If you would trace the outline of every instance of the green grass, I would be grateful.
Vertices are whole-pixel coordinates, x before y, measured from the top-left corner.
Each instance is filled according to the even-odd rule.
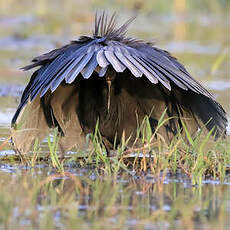
[[[225,178],[226,174],[229,170],[230,160],[230,150],[229,137],[225,139],[219,139],[215,141],[212,135],[213,130],[208,132],[201,129],[193,139],[183,122],[183,128],[185,131],[183,135],[179,132],[168,145],[163,138],[158,132],[160,128],[168,120],[164,119],[166,110],[159,120],[158,125],[153,133],[151,129],[148,117],[145,118],[137,130],[136,139],[132,145],[129,144],[129,138],[122,138],[121,143],[110,152],[107,153],[100,134],[98,124],[96,125],[94,133],[86,135],[86,144],[92,143],[92,148],[69,155],[62,159],[58,151],[58,142],[59,138],[57,129],[53,130],[48,138],[48,154],[38,154],[42,151],[37,142],[35,142],[33,153],[24,156],[22,160],[27,165],[34,167],[41,162],[48,162],[49,166],[54,168],[57,173],[65,173],[64,165],[72,163],[82,168],[91,167],[96,168],[101,171],[105,175],[115,177],[123,171],[130,175],[134,174],[139,175],[150,173],[163,178],[168,173],[175,175],[179,172],[186,174],[192,182],[192,184],[201,186],[203,179],[208,178],[217,179],[223,182]],[[2,160],[7,161],[13,158],[17,161],[17,156],[5,156]]]
[[[215,141],[212,135],[213,130],[204,133],[202,129],[198,132],[197,136],[193,138],[183,123],[183,127],[185,130],[185,137],[179,132],[168,146],[162,137],[158,134],[158,130],[167,120],[164,119],[165,111],[159,120],[158,125],[153,134],[147,117],[145,118],[137,131],[137,138],[132,146],[128,145],[129,138],[123,139],[120,145],[112,151],[112,156],[108,156],[100,135],[98,125],[96,126],[94,134],[90,134],[88,137],[91,141],[93,145],[93,149],[88,154],[84,153],[84,157],[80,156],[79,159],[77,154],[72,157],[70,157],[64,162],[81,162],[81,167],[85,167],[89,165],[94,166],[102,171],[107,175],[113,175],[117,176],[122,171],[126,172],[132,175],[134,171],[136,174],[149,173],[156,175],[164,175],[167,173],[175,174],[180,171],[186,174],[192,181],[194,185],[197,184],[201,185],[202,179],[209,178],[218,179],[223,182],[227,171],[229,170],[230,160],[230,148],[229,139],[219,139]],[[57,170],[59,172],[63,171],[63,160],[60,164],[57,154],[57,151],[50,150],[52,164]],[[138,146],[135,144],[139,141]],[[52,145],[57,146],[57,144]]]

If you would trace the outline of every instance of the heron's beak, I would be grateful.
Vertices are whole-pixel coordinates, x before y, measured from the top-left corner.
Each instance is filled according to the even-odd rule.
[[[111,80],[109,79],[107,79],[108,89],[108,100],[107,104],[108,114],[109,112],[111,100]]]
[[[116,74],[114,70],[110,69],[108,69],[106,73],[106,76],[105,76],[108,88],[107,103],[107,110],[109,114],[109,112],[111,103],[112,87],[112,83],[115,78]]]

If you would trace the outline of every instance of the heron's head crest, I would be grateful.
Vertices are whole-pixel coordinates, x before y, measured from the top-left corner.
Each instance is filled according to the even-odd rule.
[[[119,27],[117,27],[117,23],[116,22],[117,16],[115,11],[111,17],[109,17],[103,10],[103,12],[99,17],[97,12],[96,14],[95,17],[95,27],[93,35],[96,37],[107,37],[108,39],[119,40],[123,40],[126,38],[125,36],[127,32],[128,27],[130,24],[136,17],[133,17],[128,20],[122,25]]]

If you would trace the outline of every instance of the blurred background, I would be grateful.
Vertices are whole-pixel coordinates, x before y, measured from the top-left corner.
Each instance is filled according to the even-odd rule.
[[[230,0],[144,0],[106,0],[97,0],[93,1],[87,0],[19,0],[0,0],[0,120],[0,124],[2,128],[8,126],[17,105],[21,93],[29,79],[31,72],[23,72],[19,68],[29,63],[33,57],[65,44],[81,35],[91,35],[93,30],[94,17],[96,10],[100,11],[105,10],[111,13],[116,11],[118,16],[118,24],[122,23],[133,15],[137,15],[136,19],[132,24],[127,35],[155,42],[156,46],[168,50],[182,62],[191,74],[205,85],[209,89],[228,112],[230,112],[230,80],[229,76],[230,68]]]

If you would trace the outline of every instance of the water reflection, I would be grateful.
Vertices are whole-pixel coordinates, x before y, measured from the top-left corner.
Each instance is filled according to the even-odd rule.
[[[82,221],[89,219],[93,225],[95,221],[100,222],[102,216],[104,226],[108,226],[113,222],[117,224],[124,218],[123,226],[129,227],[134,226],[152,226],[162,226],[162,221],[166,226],[171,226],[170,219],[177,218],[175,223],[179,229],[183,229],[188,223],[190,228],[199,226],[199,229],[206,226],[210,226],[210,222],[218,221],[221,217],[224,224],[229,223],[230,197],[230,186],[222,185],[213,181],[206,181],[202,187],[187,186],[179,180],[168,178],[167,177],[163,185],[154,175],[143,176],[138,178],[126,175],[119,175],[117,180],[110,178],[104,179],[91,169],[75,169],[71,168],[71,174],[66,167],[66,173],[65,177],[55,174],[50,167],[37,167],[33,169],[21,168],[5,164],[0,166],[0,178],[4,178],[8,180],[7,189],[10,189],[12,195],[19,195],[26,192],[26,196],[21,196],[21,200],[16,202],[14,208],[18,208],[18,213],[10,222],[12,225],[16,219],[20,226],[24,225],[26,220],[31,220],[31,216],[28,212],[32,213],[37,212],[37,219],[33,219],[30,225],[39,224],[47,213],[52,213],[51,221],[58,225],[67,225],[65,216],[70,212],[74,212],[77,219]],[[18,188],[14,188],[12,173],[17,174],[17,180],[22,186]],[[37,200],[36,207],[28,203],[34,199]],[[40,186],[31,187],[30,191],[25,187],[33,184],[37,184]],[[26,209],[21,208],[24,201],[29,204]],[[91,173],[97,176],[92,179],[88,178]],[[221,216],[224,209],[226,212],[226,216]],[[62,198],[65,198],[64,204]],[[225,205],[222,204],[225,199]]]

